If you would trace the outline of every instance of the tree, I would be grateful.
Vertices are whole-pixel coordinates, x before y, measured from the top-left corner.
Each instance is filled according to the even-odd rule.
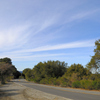
[[[10,64],[4,62],[0,62],[0,73],[1,79],[1,83],[5,83],[5,78],[9,76],[12,76],[13,75],[13,71],[15,71],[14,67]]]
[[[25,73],[25,78],[29,81],[33,81],[34,77],[33,72],[32,70],[28,70],[26,74]]]
[[[86,66],[89,70],[93,72],[94,70],[94,73],[98,73],[100,70],[100,39],[95,42],[95,46],[96,48],[94,50],[94,54],[95,52],[94,57],[93,55],[90,61]]]
[[[71,78],[78,80],[76,79],[80,80],[84,77],[82,76],[86,76],[90,75],[90,72],[80,64],[72,64],[67,70],[67,72],[65,74],[66,77],[73,77]]]
[[[27,73],[28,72],[32,70],[29,68],[25,68],[27,69],[24,69],[22,74],[26,77],[25,78],[28,76],[26,75]]]
[[[33,70],[34,78],[35,76],[34,80],[37,82],[41,82],[40,81],[45,78],[47,79],[52,77],[53,78],[57,78],[62,76],[63,74],[64,76],[64,72],[65,74],[67,67],[66,69],[67,65],[65,62],[55,61],[48,61],[43,63],[41,62],[34,66]]]
[[[3,82],[8,81],[12,78],[17,78],[22,74],[19,73],[14,65],[12,65],[11,59],[6,57],[7,58],[1,58],[0,61],[0,77],[1,83],[5,83]]]
[[[10,64],[12,64],[11,59],[6,57],[7,58],[3,58],[3,60],[1,57],[0,62],[4,62]]]

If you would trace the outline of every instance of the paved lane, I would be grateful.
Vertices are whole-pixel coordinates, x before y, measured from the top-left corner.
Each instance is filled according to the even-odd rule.
[[[56,95],[68,98],[75,100],[100,100],[100,92],[92,92],[96,94],[90,94],[91,92],[90,93],[86,91],[86,92],[83,90],[81,90],[81,92],[83,91],[85,93],[79,93],[80,92],[76,89],[77,90],[73,89],[67,89],[69,90],[60,87],[59,89],[59,87],[47,86],[33,83],[27,82],[23,80],[18,81],[20,80],[14,80],[14,82],[20,84],[20,85],[24,85],[24,86],[36,89],[41,91],[55,95]]]

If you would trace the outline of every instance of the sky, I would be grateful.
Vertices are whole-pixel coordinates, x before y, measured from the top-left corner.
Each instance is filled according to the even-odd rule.
[[[31,69],[40,62],[42,62],[50,60],[54,60],[54,61],[58,60],[62,62],[63,61],[68,64],[68,66],[75,63],[78,64],[82,64],[85,68],[85,65],[89,62],[91,58],[94,54],[93,50],[95,49],[95,41],[99,39],[100,39],[100,0],[0,0],[0,58],[4,58],[6,57],[11,58],[13,65],[20,71],[24,70],[26,68],[31,68]]]

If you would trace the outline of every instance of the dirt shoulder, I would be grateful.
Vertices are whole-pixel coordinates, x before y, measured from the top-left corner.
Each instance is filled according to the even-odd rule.
[[[64,98],[59,96],[53,95],[46,93],[42,92],[38,90],[33,89],[25,87],[25,86],[20,85],[13,82],[10,82],[2,86],[0,86],[0,100],[70,100],[72,99]]]

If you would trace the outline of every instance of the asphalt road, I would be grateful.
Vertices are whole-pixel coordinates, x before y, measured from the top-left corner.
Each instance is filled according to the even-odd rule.
[[[83,90],[75,89],[64,88],[51,86],[43,85],[30,82],[28,82],[24,80],[20,80],[16,79],[18,80],[13,80],[15,83],[26,86],[27,87],[33,88],[41,91],[55,95],[61,96],[67,98],[69,98],[73,100],[100,100],[100,92],[92,91]]]

